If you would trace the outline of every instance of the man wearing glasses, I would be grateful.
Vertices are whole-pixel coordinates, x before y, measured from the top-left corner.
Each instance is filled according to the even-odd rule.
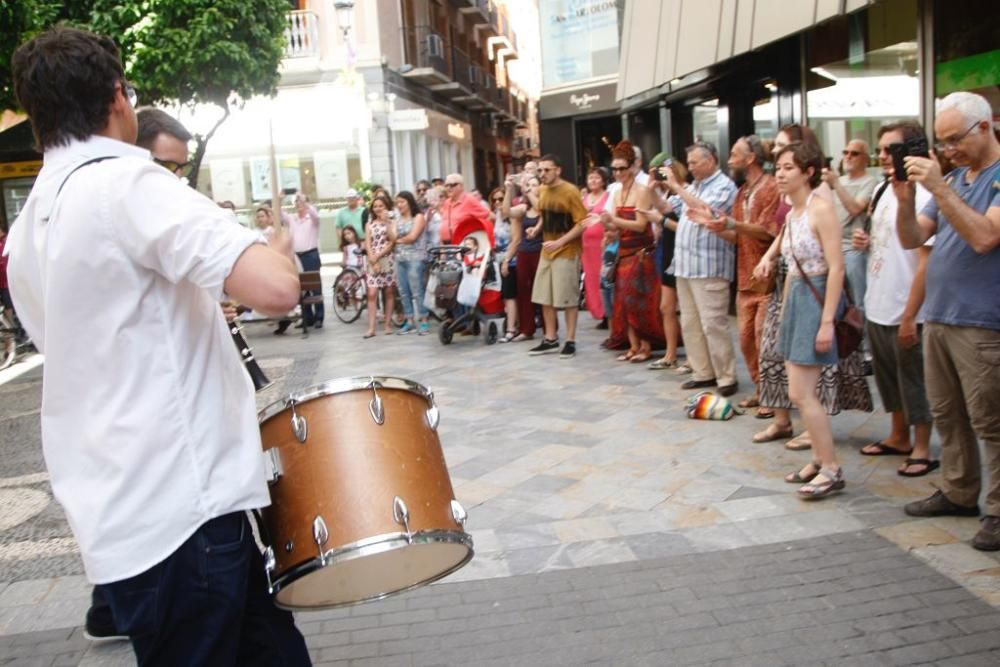
[[[442,220],[440,231],[442,245],[452,243],[453,231],[462,221],[470,216],[485,221],[489,219],[490,213],[488,206],[481,198],[477,198],[465,191],[463,175],[455,173],[447,176],[444,183],[446,198],[440,207]]]
[[[936,234],[926,273],[924,360],[928,399],[942,445],[942,479],[937,492],[926,499],[908,504],[904,510],[911,516],[978,516],[983,467],[989,475],[984,520],[971,545],[979,550],[1000,551],[1000,337],[1000,146],[992,130],[993,111],[986,98],[967,92],[955,92],[939,101],[935,123],[936,149],[957,167],[945,178],[936,159],[908,156],[904,160],[908,181],[892,181],[899,202],[897,229],[903,247],[918,248]],[[918,213],[914,200],[915,184],[923,185],[934,198]],[[982,441],[986,464],[981,466],[977,438]]]
[[[843,167],[845,172],[842,176],[832,169],[823,169],[823,179],[834,192],[833,204],[842,226],[842,248],[844,255],[845,272],[852,299],[859,307],[863,306],[865,294],[868,252],[853,247],[853,232],[858,229],[866,230],[868,223],[868,206],[879,180],[866,172],[869,160],[869,147],[864,141],[856,139],[849,142],[843,152]]]
[[[55,27],[19,47],[12,59],[13,86],[44,155],[44,166],[12,230],[9,245],[11,294],[27,331],[45,357],[41,414],[43,447],[54,496],[61,502],[80,548],[86,574],[112,608],[117,630],[130,636],[139,664],[309,664],[308,651],[289,614],[275,609],[245,511],[270,504],[252,387],[217,303],[226,295],[267,314],[283,314],[298,302],[299,282],[292,261],[264,243],[261,235],[234,223],[223,209],[150,161],[149,151],[136,147],[137,119],[117,48],[110,38],[71,28]]]

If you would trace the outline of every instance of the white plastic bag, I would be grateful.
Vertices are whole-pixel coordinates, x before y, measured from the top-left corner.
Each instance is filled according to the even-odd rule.
[[[481,287],[481,280],[478,271],[464,272],[457,294],[457,301],[462,305],[468,307],[474,307],[477,303],[480,295]]]
[[[437,274],[432,271],[429,276],[423,300],[423,304],[426,309],[433,312],[437,308],[436,299],[436,292],[439,282]]]

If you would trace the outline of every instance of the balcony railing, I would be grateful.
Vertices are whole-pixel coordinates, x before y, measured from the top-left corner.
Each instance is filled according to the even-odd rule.
[[[319,55],[319,24],[317,15],[310,11],[291,11],[286,14],[286,25],[284,30],[285,42],[285,58],[313,57]]]
[[[470,90],[474,88],[473,79],[473,72],[469,56],[463,51],[456,47],[452,47],[452,62],[453,80]]]
[[[427,26],[418,26],[414,28],[402,28],[406,63],[416,68],[431,68],[444,75],[451,77],[451,69],[444,40],[442,36]]]

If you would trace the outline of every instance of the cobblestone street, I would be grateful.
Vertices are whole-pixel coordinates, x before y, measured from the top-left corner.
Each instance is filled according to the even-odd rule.
[[[896,457],[861,457],[857,448],[888,433],[886,414],[843,413],[832,420],[848,483],[845,493],[817,504],[799,501],[781,476],[805,463],[809,452],[787,452],[780,443],[751,444],[750,435],[767,425],[748,414],[725,423],[687,420],[680,375],[619,362],[597,346],[603,335],[583,316],[576,359],[527,356],[528,344],[484,345],[481,337],[459,337],[445,347],[433,336],[381,336],[363,341],[364,324],[342,325],[330,315],[322,331],[276,338],[264,324],[248,324],[245,332],[273,386],[257,397],[261,407],[286,393],[324,380],[355,375],[398,375],[432,387],[441,413],[440,436],[458,498],[467,510],[477,555],[466,567],[440,583],[383,602],[297,615],[317,664],[360,665],[665,665],[698,664],[765,665],[1000,665],[1000,557],[975,551],[967,543],[979,526],[975,519],[911,519],[902,513],[903,503],[929,494],[937,474],[917,480],[896,476]],[[39,441],[40,367],[0,386],[0,432],[4,442],[0,481],[0,665],[132,665],[127,645],[95,646],[83,639],[81,627],[90,591],[61,509],[51,497]],[[751,389],[743,369],[739,399]]]

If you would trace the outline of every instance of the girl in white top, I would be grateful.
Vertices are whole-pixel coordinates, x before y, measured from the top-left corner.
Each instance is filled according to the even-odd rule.
[[[818,499],[845,488],[843,473],[834,449],[831,423],[815,391],[823,365],[836,358],[834,319],[841,304],[844,271],[841,241],[841,228],[832,204],[823,198],[812,196],[813,189],[819,186],[823,164],[823,154],[812,144],[794,142],[777,152],[775,177],[780,192],[787,196],[792,206],[784,228],[755,269],[755,277],[764,279],[775,270],[779,251],[784,251],[789,267],[789,279],[786,283],[781,335],[789,386],[789,398],[798,407],[811,437],[814,460],[800,470],[785,477],[788,483],[803,483],[798,492],[803,499]],[[820,293],[826,292],[821,307],[801,276],[796,259]]]

